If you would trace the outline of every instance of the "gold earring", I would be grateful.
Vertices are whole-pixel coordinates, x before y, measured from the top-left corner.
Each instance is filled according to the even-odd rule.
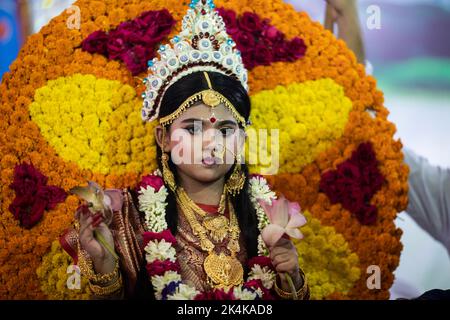
[[[169,166],[169,157],[167,153],[163,153],[161,157],[163,179],[165,182],[174,193],[177,187],[174,175]]]
[[[162,153],[161,159],[162,165],[162,171],[163,179],[165,182],[174,193],[177,188],[176,184],[174,175],[169,166],[169,156],[168,154],[164,152],[164,147],[166,131],[166,129],[163,125],[162,142],[162,149],[161,147]]]
[[[243,188],[245,183],[245,174],[242,172],[241,167],[241,162],[240,164],[241,156],[239,152],[236,156],[236,163],[233,172],[229,178],[225,186],[228,193],[234,196],[235,196],[240,193],[240,192]]]

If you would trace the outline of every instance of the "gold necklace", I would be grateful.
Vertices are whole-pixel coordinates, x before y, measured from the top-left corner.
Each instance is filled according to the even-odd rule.
[[[202,224],[209,232],[210,237],[216,242],[222,242],[227,237],[229,229],[229,222],[228,218],[224,216],[225,211],[227,196],[226,192],[224,192],[221,197],[220,203],[219,204],[218,215],[211,215],[206,212],[196,204],[193,200],[189,198],[186,194],[183,196],[189,206],[191,210],[199,215],[203,218]],[[185,193],[185,191],[183,190],[180,192]]]
[[[203,265],[209,281],[212,287],[219,288],[228,289],[233,286],[237,286],[243,284],[243,269],[242,265],[236,257],[236,253],[240,251],[239,240],[240,231],[236,216],[231,201],[228,202],[230,213],[230,223],[228,228],[231,233],[231,237],[226,247],[230,252],[230,256],[223,253],[218,254],[214,251],[215,247],[211,240],[207,238],[207,230],[197,220],[194,212],[189,204],[192,201],[182,187],[179,187],[176,193],[177,201],[181,207],[182,211],[191,227],[194,235],[198,236],[202,250],[208,252],[208,256],[205,259]]]

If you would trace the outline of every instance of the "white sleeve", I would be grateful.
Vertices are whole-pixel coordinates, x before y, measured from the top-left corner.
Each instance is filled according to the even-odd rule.
[[[407,209],[407,213],[425,230],[434,238],[443,244],[450,253],[450,169],[441,168],[430,164],[425,158],[419,156],[408,148],[404,148],[405,161],[408,165],[410,169],[409,178],[409,203]]]
[[[374,68],[372,64],[369,60],[365,60],[365,71],[367,75],[372,76],[373,76],[374,72]]]

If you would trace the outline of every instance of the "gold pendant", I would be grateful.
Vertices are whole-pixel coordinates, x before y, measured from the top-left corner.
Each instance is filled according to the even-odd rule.
[[[227,236],[228,230],[229,221],[228,220],[225,216],[221,215],[217,216],[209,216],[205,217],[202,223],[204,227],[208,230],[212,239],[216,242],[222,242],[225,238]]]
[[[218,96],[214,90],[207,90],[203,92],[202,97],[204,104],[213,108],[220,104],[220,100]]]
[[[228,289],[233,286],[237,286],[243,284],[243,268],[239,260],[235,257],[228,256],[223,253],[217,254],[212,251],[204,261],[204,269],[209,278],[212,282],[213,287],[218,288]]]

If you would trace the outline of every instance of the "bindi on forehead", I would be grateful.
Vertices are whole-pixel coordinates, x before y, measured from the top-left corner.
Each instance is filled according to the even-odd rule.
[[[225,122],[228,124],[233,124],[238,125],[236,120],[231,113],[226,107],[222,105],[212,108],[203,104],[199,104],[190,108],[183,113],[178,120],[178,122],[183,123],[187,121],[193,122],[193,119],[197,119],[199,121],[205,121],[215,125],[223,124]]]

